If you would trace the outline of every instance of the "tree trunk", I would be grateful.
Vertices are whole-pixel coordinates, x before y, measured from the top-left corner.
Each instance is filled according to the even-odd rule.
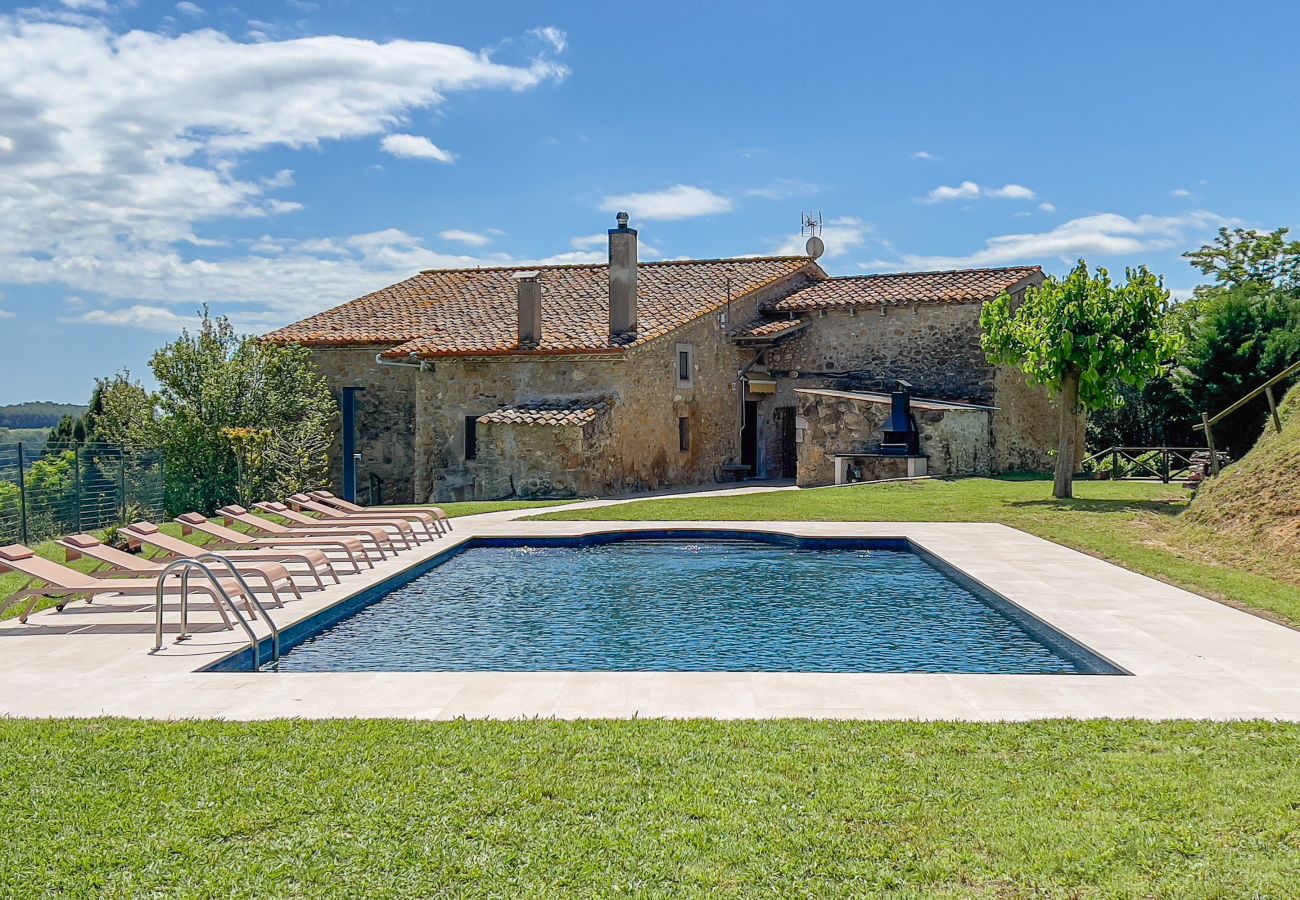
[[[1055,478],[1053,496],[1057,499],[1069,499],[1073,498],[1072,483],[1077,450],[1076,445],[1078,430],[1078,406],[1080,375],[1078,370],[1070,370],[1063,375],[1060,394],[1058,449],[1055,470]]]

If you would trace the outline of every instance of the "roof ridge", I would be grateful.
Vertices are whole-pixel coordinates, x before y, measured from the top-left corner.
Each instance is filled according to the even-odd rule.
[[[831,276],[825,280],[836,281],[875,278],[908,277],[931,275],[951,275],[975,273],[987,273],[1008,272],[1028,270],[1041,270],[1041,264],[993,267],[975,267],[952,269],[919,270],[894,272],[866,273],[847,275]]]
[[[606,268],[608,263],[595,263],[516,264],[508,265],[420,269],[419,274],[477,272],[553,270]],[[637,266],[657,266],[757,262],[790,261],[800,260],[810,263],[815,262],[814,258],[798,255],[769,255],[765,256],[751,256],[640,261]]]

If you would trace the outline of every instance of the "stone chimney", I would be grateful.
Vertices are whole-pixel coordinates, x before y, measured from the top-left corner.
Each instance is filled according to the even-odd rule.
[[[637,231],[628,227],[628,214],[620,211],[617,215],[618,228],[608,230],[609,250],[608,282],[610,338],[613,342],[636,334],[637,328]]]
[[[514,276],[517,289],[518,319],[518,344],[521,349],[535,349],[540,345],[542,337],[541,294],[542,288],[539,271],[521,271]]]

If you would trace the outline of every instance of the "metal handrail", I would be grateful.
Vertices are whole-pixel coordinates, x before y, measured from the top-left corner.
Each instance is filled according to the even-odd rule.
[[[272,640],[272,664],[278,663],[280,656],[280,631],[267,608],[261,601],[231,560],[227,556],[207,550],[192,559],[201,563],[205,560],[214,560],[226,566],[247,597],[256,607],[269,629]],[[256,643],[253,649],[254,669],[258,668],[260,660]]]
[[[188,593],[189,575],[192,570],[198,569],[211,581],[215,590],[231,609],[250,640],[253,650],[253,656],[255,667],[259,656],[259,640],[255,632],[210,567],[196,558],[182,558],[169,563],[159,575],[156,590],[156,619],[155,644],[150,653],[161,651],[163,643],[164,595],[167,577],[175,570],[181,571],[180,599],[180,632],[175,642],[188,641]]]

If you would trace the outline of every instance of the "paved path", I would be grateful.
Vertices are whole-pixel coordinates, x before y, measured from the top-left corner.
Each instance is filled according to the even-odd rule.
[[[512,520],[536,510],[459,518],[453,536],[378,565],[374,572],[345,578],[343,585],[290,602],[275,615],[282,627],[301,621],[476,534],[503,536],[558,535],[677,527],[772,531],[803,536],[905,537],[954,565],[1130,673],[1126,676],[632,672],[451,673],[205,673],[194,671],[243,647],[239,636],[216,627],[215,615],[197,605],[195,638],[150,655],[154,617],[150,604],[115,598],[37,614],[24,626],[13,620],[0,624],[0,713],[17,716],[219,717],[235,719],[366,716],[416,718],[553,716],[566,717],[797,717],[997,720],[1051,717],[1237,718],[1258,717],[1300,720],[1300,633],[1004,526],[972,523],[534,522]],[[168,602],[167,621],[174,632],[175,601]]]

